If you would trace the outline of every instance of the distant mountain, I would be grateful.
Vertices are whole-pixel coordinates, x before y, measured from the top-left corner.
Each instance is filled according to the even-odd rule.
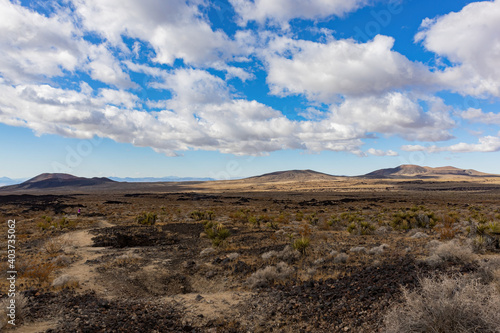
[[[114,181],[121,182],[175,182],[198,181],[211,181],[216,180],[212,178],[208,178],[186,177],[181,177],[171,176],[169,177],[161,177],[157,178],[153,177],[135,178],[127,177],[123,178],[117,177],[107,177],[110,179]]]
[[[62,187],[75,187],[92,186],[104,184],[109,183],[114,183],[114,181],[107,178],[100,178],[96,177],[92,178],[77,177],[69,174],[57,173],[44,173],[28,180],[20,184],[3,187],[2,189],[9,190],[43,189],[46,189]]]
[[[397,167],[377,170],[367,174],[361,177],[374,178],[406,178],[410,177],[417,178],[438,178],[448,176],[468,176],[475,177],[498,176],[480,172],[472,169],[461,169],[450,166],[433,168],[431,167],[424,167],[416,165],[402,165]]]
[[[311,170],[290,170],[288,171],[281,171],[270,173],[265,174],[258,176],[243,179],[243,181],[263,182],[288,182],[301,181],[324,180],[334,180],[338,177],[335,176]]]
[[[0,187],[5,186],[6,186],[12,185],[19,184],[26,180],[27,179],[13,179],[6,177],[0,177]]]

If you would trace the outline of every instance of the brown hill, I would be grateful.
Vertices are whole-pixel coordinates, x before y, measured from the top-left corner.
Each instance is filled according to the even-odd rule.
[[[484,173],[471,169],[461,169],[450,166],[431,168],[433,167],[424,167],[416,165],[402,165],[397,167],[377,170],[362,176],[368,178],[441,178],[449,176],[458,176],[481,177],[487,177],[498,176],[495,175]]]
[[[3,187],[2,190],[16,190],[39,189],[48,189],[62,187],[83,187],[99,185],[109,183],[113,183],[115,182],[107,178],[103,178],[95,177],[91,178],[77,177],[69,174],[59,173],[44,173],[28,180],[22,183],[21,184]]]
[[[334,180],[338,178],[335,176],[311,170],[290,170],[288,171],[281,171],[269,173],[258,176],[243,179],[243,181],[248,182],[262,183],[275,182],[300,182],[309,181],[330,180]]]

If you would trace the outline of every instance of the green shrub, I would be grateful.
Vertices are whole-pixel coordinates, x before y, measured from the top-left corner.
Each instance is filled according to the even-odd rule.
[[[197,210],[196,211],[192,211],[190,214],[190,218],[194,219],[196,221],[200,221],[205,219],[205,212]]]
[[[143,212],[145,213],[140,214],[136,219],[139,224],[144,225],[154,225],[156,222],[157,218],[157,214],[152,212],[147,212],[149,213]]]
[[[376,228],[374,225],[367,221],[358,221],[354,222],[351,222],[347,227],[347,231],[352,234],[359,235],[366,235],[373,234],[373,232]]]
[[[293,244],[292,245],[294,249],[298,251],[302,254],[305,255],[308,247],[310,246],[310,239],[307,237],[301,237],[301,238],[294,240]]]
[[[437,219],[434,213],[422,210],[423,206],[415,206],[407,210],[400,210],[393,214],[393,218],[390,226],[397,230],[406,230],[414,228],[431,228],[435,226]]]
[[[205,233],[210,240],[211,240],[214,247],[218,247],[224,244],[227,238],[231,235],[230,231],[221,224],[215,225],[211,222],[209,222],[205,224]]]

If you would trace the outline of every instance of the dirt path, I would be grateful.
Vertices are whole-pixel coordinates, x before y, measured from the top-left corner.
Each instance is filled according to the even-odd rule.
[[[62,242],[68,243],[65,251],[74,255],[80,259],[69,266],[61,270],[57,276],[68,275],[76,278],[79,282],[80,287],[76,291],[84,292],[89,290],[93,290],[104,297],[108,297],[109,293],[102,285],[99,280],[98,275],[90,265],[86,264],[87,260],[93,260],[99,258],[107,249],[103,247],[92,247],[93,244],[92,237],[95,237],[89,233],[89,230],[99,228],[111,227],[114,226],[105,220],[99,222],[96,226],[90,229],[81,230],[70,232],[60,236]],[[57,324],[57,320],[53,320],[46,321],[27,323],[13,330],[12,332],[19,333],[29,333],[44,332],[50,328],[54,328]]]
[[[190,324],[199,325],[200,321],[207,321],[219,319],[231,320],[235,318],[242,318],[237,308],[240,303],[248,301],[254,293],[248,292],[225,291],[216,293],[204,294],[191,293],[187,294],[180,294],[163,298],[163,302],[168,303],[176,303],[185,308],[185,314],[184,319]]]
[[[89,233],[89,229],[85,230],[77,231],[67,234],[67,235],[76,256],[82,258],[61,271],[59,275],[69,275],[77,278],[80,286],[79,291],[84,292],[89,290],[93,290],[104,297],[108,296],[108,292],[100,282],[99,278],[99,274],[95,272],[93,268],[85,263],[89,260],[94,260],[100,257],[107,249],[103,247],[92,247],[93,244],[92,237],[95,237]],[[96,228],[112,227],[113,225],[106,221],[101,221],[97,224]]]

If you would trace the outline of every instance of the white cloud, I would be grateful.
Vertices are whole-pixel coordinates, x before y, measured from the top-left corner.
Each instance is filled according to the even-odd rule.
[[[0,57],[0,72],[4,77],[14,82],[20,82],[37,78],[59,76],[63,75],[63,71],[73,71],[81,62],[81,46],[77,41],[78,33],[70,21],[56,16],[48,17],[42,15],[7,0],[0,0]]]
[[[372,148],[371,148],[367,150],[367,153],[376,156],[398,156],[400,155],[396,152],[392,150],[385,151]]]
[[[134,86],[126,73],[121,69],[118,61],[104,45],[94,45],[84,40],[82,32],[75,27],[69,13],[61,10],[48,17],[6,0],[0,0],[0,58],[0,73],[6,79],[15,84],[23,83],[46,82],[54,77],[63,76],[82,70],[89,73],[93,79],[121,88],[128,88]]]
[[[189,64],[209,66],[222,60],[231,60],[234,54],[244,53],[244,51],[222,31],[213,31],[198,9],[198,5],[203,4],[203,0],[187,2],[182,0],[147,0],[138,2],[134,0],[73,0],[77,14],[81,17],[85,29],[96,32],[113,44],[126,49],[122,36],[139,39],[148,43],[154,48],[156,55],[153,60],[159,63],[172,65],[176,59],[182,59]]]
[[[175,91],[175,97],[164,104],[157,102],[157,107],[172,106],[176,109],[161,108],[157,111],[141,111],[138,97],[122,90],[104,89],[93,91],[87,84],[82,84],[80,91],[67,90],[44,85],[25,85],[11,86],[0,79],[0,122],[13,126],[21,126],[31,128],[39,135],[47,133],[76,138],[89,139],[95,135],[143,147],[151,147],[157,151],[173,156],[178,152],[191,149],[214,150],[234,154],[263,154],[282,149],[301,149],[314,151],[333,150],[358,152],[363,132],[347,125],[335,124],[327,121],[317,122],[300,122],[289,120],[280,112],[258,102],[231,98],[226,99],[199,97],[184,86]],[[188,84],[193,77],[207,75],[206,71],[184,72],[174,72],[172,82],[183,82]],[[217,93],[218,88],[224,96],[227,87],[204,85],[199,87],[200,91]],[[198,98],[196,106],[194,99]]]
[[[324,44],[315,42],[279,37],[270,42],[270,50],[275,52],[266,52],[266,58],[268,65],[268,74],[267,81],[274,95],[305,94],[308,99],[327,103],[337,100],[339,95],[376,95],[397,89],[404,89],[412,87],[426,86],[432,84],[433,76],[424,65],[412,62],[402,55],[392,50],[394,38],[378,35],[373,40],[366,43],[358,43],[353,40],[333,40]]]
[[[354,98],[349,98],[339,105],[332,107],[333,121],[343,124],[349,124],[368,132],[375,132],[382,133],[386,135],[398,135],[408,140],[437,141],[447,140],[452,137],[448,130],[454,127],[455,123],[450,117],[449,112],[449,108],[444,105],[441,100],[434,98],[426,98],[429,105],[429,109],[426,113],[419,103],[419,99],[410,97],[406,94],[393,92],[380,96],[374,96]]]
[[[129,88],[136,87],[136,85],[132,83],[129,76],[122,69],[119,62],[111,53],[103,43],[99,45],[91,45],[89,48],[89,56],[90,62],[85,66],[89,69],[90,75],[93,79],[112,85],[119,88]]]
[[[409,151],[425,151],[431,153],[446,152],[459,153],[482,152],[496,152],[500,151],[500,137],[496,136],[486,136],[479,138],[477,143],[469,143],[461,142],[453,145],[447,146],[439,146],[433,145],[424,147],[420,145],[409,145],[401,147],[402,150]]]
[[[466,6],[460,12],[453,12],[434,19],[427,19],[422,22],[421,30],[415,37],[416,41],[421,41],[426,49],[450,60],[454,65],[447,68],[439,75],[444,85],[459,93],[482,97],[490,95],[500,97],[500,68],[497,63],[500,55],[500,0],[488,1],[474,2]]]
[[[256,21],[260,23],[264,23],[269,20],[273,23],[284,24],[290,20],[295,18],[308,19],[319,19],[326,18],[330,16],[342,16],[347,13],[352,12],[374,1],[367,0],[331,0],[327,1],[323,0],[256,0],[252,1],[248,0],[229,0],[240,17],[240,24],[244,25],[249,21]]]
[[[500,114],[495,113],[491,112],[485,113],[480,109],[470,108],[467,110],[462,112],[460,115],[462,118],[467,120],[471,122],[477,122],[487,124],[491,124],[500,125]]]

